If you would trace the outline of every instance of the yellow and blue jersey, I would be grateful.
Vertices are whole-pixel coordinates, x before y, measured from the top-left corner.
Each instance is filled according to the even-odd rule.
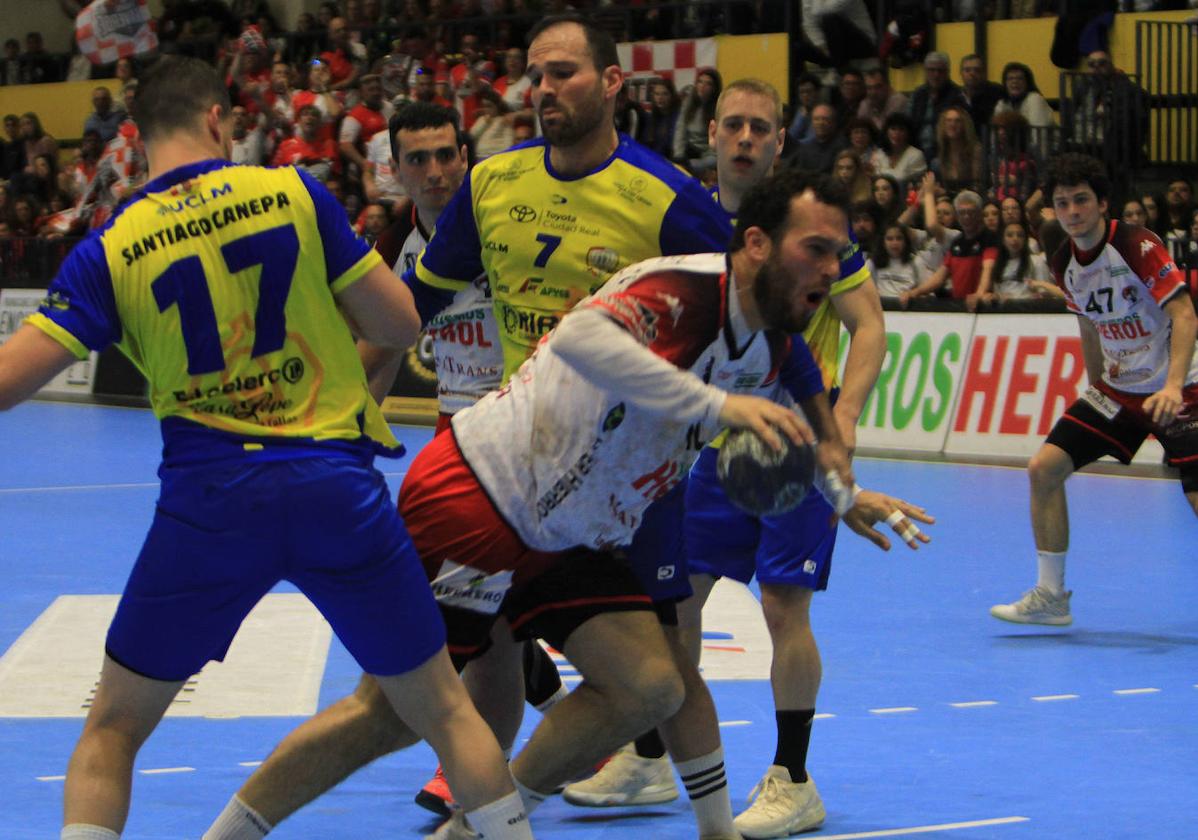
[[[200,460],[235,451],[258,451],[265,442],[330,445],[336,442],[369,443],[393,450],[399,447],[370,395],[350,331],[336,308],[334,294],[354,283],[381,261],[376,252],[352,232],[342,208],[327,190],[308,175],[292,168],[267,169],[211,160],[182,166],[148,183],[122,211],[73,250],[50,287],[45,305],[29,320],[81,358],[115,343],[146,376],[153,410],[162,423],[167,461]]]
[[[563,177],[553,170],[546,141],[538,139],[493,156],[475,166],[439,218],[436,233],[416,265],[416,285],[457,293],[485,271],[489,279],[504,356],[504,381],[529,357],[538,342],[574,304],[600,287],[620,268],[654,257],[727,250],[732,231],[723,212],[713,203],[697,180],[623,134],[613,155],[595,170],[578,177]]]
[[[803,335],[823,376],[825,389],[831,394],[840,386],[838,360],[841,320],[832,302],[835,296],[858,287],[871,278],[865,256],[851,227],[848,234],[849,243],[839,254],[840,270],[838,279],[831,285],[831,294],[823,300],[812,317]]]

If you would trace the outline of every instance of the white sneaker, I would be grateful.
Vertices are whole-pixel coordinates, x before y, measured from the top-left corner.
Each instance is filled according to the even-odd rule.
[[[587,779],[567,785],[562,792],[563,799],[576,806],[593,807],[658,804],[676,800],[679,795],[670,760],[665,756],[654,759],[639,757],[633,744],[622,747],[597,773]]]
[[[793,783],[786,767],[772,765],[750,794],[751,806],[734,819],[734,826],[746,839],[779,838],[815,829],[821,826],[826,816],[825,808],[810,775],[805,783]]]
[[[992,606],[989,611],[993,617],[1013,623],[1061,626],[1070,625],[1073,621],[1070,611],[1071,590],[1058,595],[1054,594],[1044,587],[1038,585],[1027,591],[1017,602]]]
[[[477,840],[481,836],[471,828],[466,820],[464,812],[459,808],[455,808],[450,818],[445,822],[432,834],[426,836],[423,840]]]

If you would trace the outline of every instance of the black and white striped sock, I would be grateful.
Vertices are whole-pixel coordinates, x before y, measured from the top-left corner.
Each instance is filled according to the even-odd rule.
[[[700,835],[733,833],[732,813],[726,778],[722,747],[709,754],[695,759],[676,763],[676,767],[684,783],[697,820]]]

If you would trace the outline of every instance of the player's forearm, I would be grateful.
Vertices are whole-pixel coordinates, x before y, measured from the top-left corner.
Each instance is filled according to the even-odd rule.
[[[725,392],[707,384],[690,372],[680,369],[643,346],[631,335],[601,312],[593,309],[575,310],[565,317],[549,339],[549,347],[589,382],[653,414],[665,415],[684,422],[691,422],[718,417],[726,396]]]
[[[886,338],[884,322],[879,319],[877,323],[863,324],[852,334],[841,388],[834,411],[843,429],[845,424],[855,426],[880,372],[886,352]]]
[[[821,391],[799,402],[809,424],[821,442],[841,442],[842,438],[829,400],[826,392]]]
[[[1083,360],[1089,382],[1092,386],[1101,381],[1105,366],[1100,337],[1092,323],[1086,318],[1079,316]]]
[[[1181,389],[1185,386],[1187,377],[1192,364],[1195,342],[1198,337],[1198,318],[1195,314],[1193,306],[1187,295],[1183,292],[1166,305],[1166,311],[1170,316],[1172,323],[1170,342],[1170,361],[1166,380],[1167,384]]]
[[[399,349],[382,347],[360,339],[357,343],[359,355],[362,361],[371,395],[380,406],[388,394],[399,370],[405,351]]]

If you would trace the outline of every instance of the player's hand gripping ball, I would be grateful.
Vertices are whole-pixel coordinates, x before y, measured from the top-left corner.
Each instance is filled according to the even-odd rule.
[[[776,451],[752,430],[742,428],[730,431],[720,450],[717,462],[717,475],[730,501],[740,509],[755,516],[776,516],[794,509],[805,497],[814,483],[816,462],[814,447],[796,444],[779,431],[783,446],[782,451]]]

